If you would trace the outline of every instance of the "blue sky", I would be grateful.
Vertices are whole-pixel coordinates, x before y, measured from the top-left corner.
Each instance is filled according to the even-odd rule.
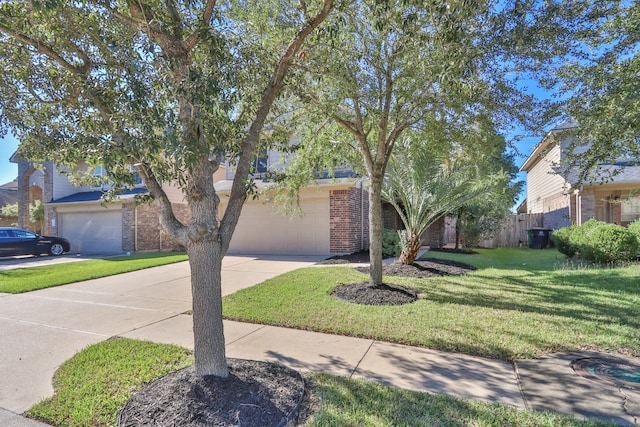
[[[9,134],[2,138],[0,138],[0,185],[7,183],[17,178],[17,164],[12,163],[8,160],[18,147],[18,141]]]

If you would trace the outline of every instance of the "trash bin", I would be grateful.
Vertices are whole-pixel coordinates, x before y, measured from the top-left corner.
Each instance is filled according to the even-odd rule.
[[[552,230],[543,228],[533,228],[527,229],[528,239],[528,244],[529,248],[536,249],[542,249],[551,247],[551,242],[550,238]]]

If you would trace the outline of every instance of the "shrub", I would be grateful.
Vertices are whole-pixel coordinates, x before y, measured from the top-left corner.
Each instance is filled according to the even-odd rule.
[[[595,262],[604,263],[619,261],[630,261],[636,258],[640,245],[640,221],[636,221],[627,228],[592,219],[579,226],[574,225],[554,231],[551,238],[558,251],[569,257],[577,255],[584,259]]]
[[[396,257],[400,255],[401,248],[400,247],[400,238],[397,231],[388,229],[383,229],[382,238],[382,250],[383,256]]]
[[[591,255],[591,251],[592,235],[597,228],[608,223],[600,221],[594,219],[590,219],[581,225],[582,226],[577,227],[571,235],[570,242],[572,246],[574,246],[582,258],[592,260]]]
[[[578,247],[574,243],[575,238],[573,235],[577,232],[578,227],[574,225],[566,227],[553,231],[551,238],[552,242],[559,252],[569,257],[573,257],[578,251]]]
[[[638,219],[628,225],[628,230],[633,233],[638,241],[639,246],[640,244],[640,219]]]
[[[593,229],[589,236],[589,242],[585,246],[585,252],[583,252],[583,257],[595,262],[605,263],[617,261],[631,261],[636,259],[639,244],[636,235],[626,228],[618,225],[605,223],[599,225]]]

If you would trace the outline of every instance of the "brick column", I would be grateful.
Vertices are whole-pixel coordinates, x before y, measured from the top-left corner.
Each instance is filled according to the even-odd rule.
[[[595,199],[595,191],[591,189],[586,189],[581,192],[580,199],[580,224],[582,224],[590,219],[595,218],[596,214]]]

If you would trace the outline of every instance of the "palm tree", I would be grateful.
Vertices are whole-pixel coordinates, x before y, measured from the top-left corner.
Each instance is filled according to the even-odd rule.
[[[483,194],[487,190],[486,180],[477,180],[474,168],[465,167],[464,162],[435,155],[423,145],[413,146],[406,145],[397,149],[388,164],[382,195],[397,211],[406,229],[399,231],[402,252],[398,262],[409,265],[415,261],[421,245],[421,235],[441,217],[456,210],[470,200]]]

